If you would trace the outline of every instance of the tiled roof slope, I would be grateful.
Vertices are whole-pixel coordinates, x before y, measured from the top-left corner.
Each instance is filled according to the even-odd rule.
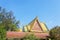
[[[6,35],[6,38],[22,38],[26,36],[27,36],[27,34],[33,33],[31,32],[12,32],[8,31]],[[35,36],[39,38],[45,38],[50,35],[47,33],[34,33]]]

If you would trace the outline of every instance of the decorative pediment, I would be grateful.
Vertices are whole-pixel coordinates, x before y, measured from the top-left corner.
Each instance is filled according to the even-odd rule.
[[[41,22],[40,23],[37,16],[35,19],[24,28],[26,30],[24,31],[35,32],[47,32],[48,30],[49,29],[45,26],[47,25]]]
[[[38,21],[39,20],[35,20],[35,21],[31,29],[31,31],[38,32],[43,32],[43,31]]]

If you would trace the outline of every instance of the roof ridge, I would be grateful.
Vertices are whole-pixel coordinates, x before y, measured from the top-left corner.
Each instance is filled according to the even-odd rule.
[[[36,20],[38,20],[38,16],[37,16],[27,25],[29,25],[35,21]]]

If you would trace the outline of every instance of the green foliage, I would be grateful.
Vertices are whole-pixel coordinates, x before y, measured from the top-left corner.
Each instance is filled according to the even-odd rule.
[[[5,40],[6,38],[6,29],[5,31],[4,26],[0,24],[0,40]]]
[[[41,40],[39,38],[35,38],[37,37],[33,34],[28,34],[30,35],[25,35],[27,36],[22,39],[24,40]]]
[[[8,12],[3,8],[3,10],[0,6],[0,40],[6,40],[6,31],[15,31],[19,28],[17,28],[19,25],[19,21],[16,21],[15,17],[13,16],[13,12],[12,11]]]
[[[50,36],[52,40],[60,40],[60,26],[58,26],[54,27],[54,28],[50,30]]]
[[[12,11],[8,12],[4,9],[0,8],[0,24],[3,24],[7,32],[8,31],[16,31],[17,28],[19,24],[19,21],[16,21],[15,17],[14,16]]]

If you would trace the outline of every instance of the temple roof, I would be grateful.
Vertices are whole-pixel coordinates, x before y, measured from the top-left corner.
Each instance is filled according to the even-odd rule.
[[[28,30],[31,31],[32,29],[36,29],[35,31],[40,28],[41,29],[41,31],[39,30],[39,32],[48,32],[48,29],[45,23],[42,22],[39,22],[38,17],[35,18],[33,21],[32,21],[25,27],[27,31]],[[38,28],[38,27],[40,27]],[[34,27],[34,28],[33,28]],[[37,28],[37,29],[36,28]],[[33,31],[34,31],[34,30]]]
[[[9,31],[11,32],[8,31],[6,35],[7,35],[6,38],[24,38],[24,37],[28,35],[26,34],[31,34],[31,32],[15,32],[11,31],[13,32]],[[34,33],[34,34],[36,37],[44,39],[48,37],[50,35],[47,33]]]
[[[48,30],[49,31],[45,23],[41,22],[40,23],[37,16],[36,18],[27,25],[24,27],[24,31],[26,31],[28,32],[24,32],[22,30],[20,30],[17,32],[11,32],[13,31],[9,32],[9,30],[6,35],[8,35],[5,37],[10,38],[22,38],[26,36],[28,35],[26,34],[29,34],[33,32],[36,37],[41,38],[47,38],[47,36],[49,36]],[[21,31],[22,31],[23,32],[19,32]],[[29,33],[29,31],[30,31],[30,32]]]

